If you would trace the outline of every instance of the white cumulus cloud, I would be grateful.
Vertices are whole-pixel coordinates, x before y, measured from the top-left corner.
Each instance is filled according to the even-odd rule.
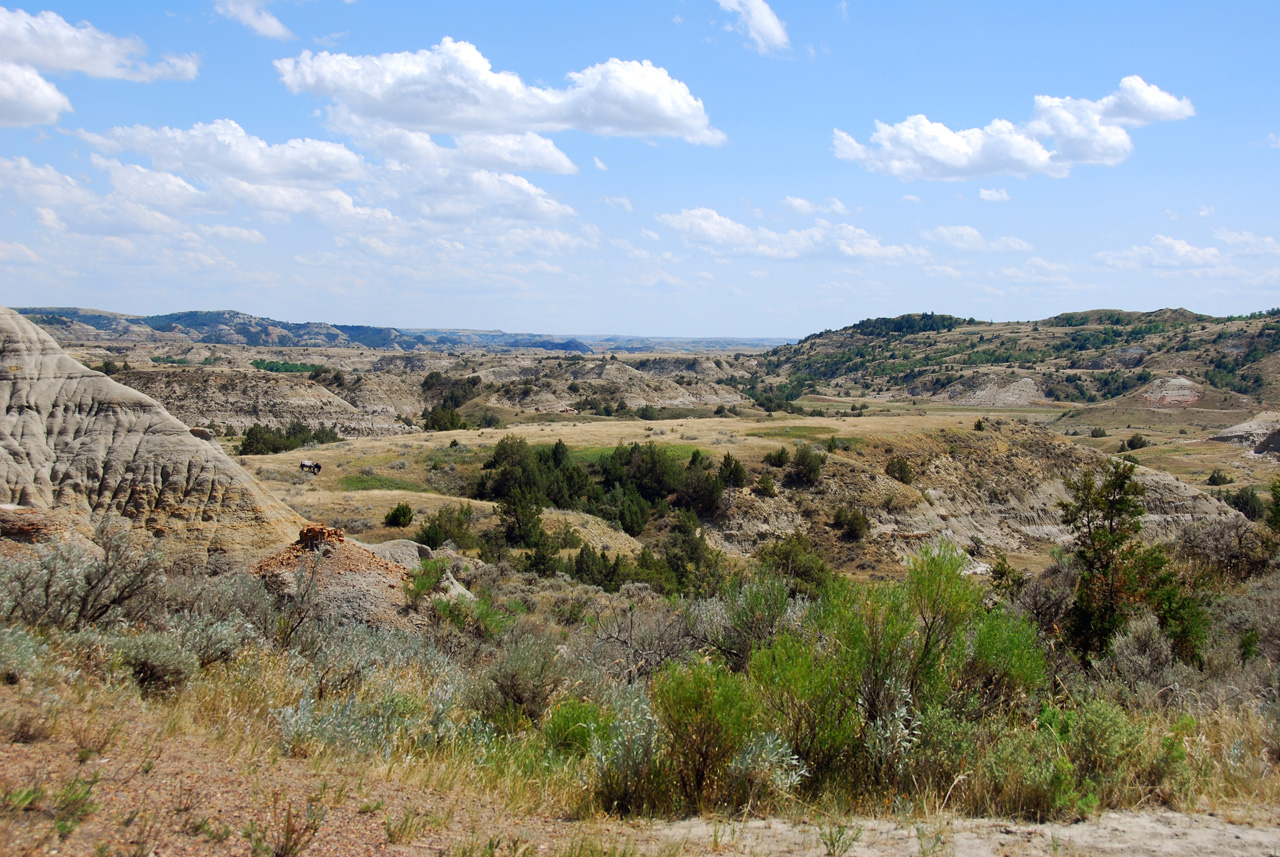
[[[775,50],[788,48],[790,44],[785,24],[780,20],[765,0],[715,0],[724,11],[736,13],[739,17],[738,28],[745,31],[752,40],[757,50],[762,54]]]
[[[366,171],[363,159],[340,143],[310,139],[293,139],[281,144],[270,144],[258,137],[249,134],[234,120],[222,119],[209,123],[198,123],[189,129],[157,128],[142,125],[114,128],[101,135],[81,132],[81,137],[107,151],[132,150],[148,154],[158,169],[194,174],[204,178],[233,178],[253,183],[328,184],[362,178]]]
[[[932,230],[927,230],[922,233],[926,239],[942,243],[955,248],[967,251],[1029,251],[1033,248],[1025,240],[1012,236],[1006,236],[992,240],[988,240],[982,236],[979,230],[970,226],[943,226]]]
[[[536,171],[564,174],[575,174],[578,168],[550,139],[532,132],[516,134],[462,134],[454,136],[454,147],[441,146],[426,132],[407,129],[384,121],[366,119],[338,106],[331,111],[329,125],[332,130],[348,135],[360,147],[370,149],[401,162],[418,167],[441,167],[457,169],[486,169]]]
[[[1126,159],[1134,146],[1126,128],[1191,117],[1196,113],[1189,99],[1172,96],[1135,75],[1124,78],[1116,91],[1097,101],[1067,97],[1035,96],[1033,118],[1022,125],[998,118],[984,127],[955,131],[920,114],[891,126],[878,120],[868,145],[861,144],[849,134],[836,128],[832,134],[836,157],[861,164],[867,169],[903,179],[962,180],[1002,175],[1066,177],[1076,164],[1116,165]]]
[[[188,80],[197,77],[199,61],[194,55],[166,56],[157,64],[149,64],[140,59],[147,54],[147,46],[137,38],[122,38],[100,31],[87,22],[72,25],[55,13],[46,11],[33,15],[21,10],[9,10],[0,6],[0,55],[7,61],[30,66],[45,72],[79,72],[96,78],[112,78],[146,82],[166,78]]]
[[[1010,200],[1010,196],[1006,189],[986,189],[984,188],[979,190],[979,200],[991,202],[1001,202]]]
[[[260,36],[282,40],[288,40],[294,37],[291,31],[271,13],[264,8],[271,0],[220,0],[215,5],[215,11],[228,18],[244,25]]]
[[[52,83],[45,79],[32,67],[0,60],[0,126],[17,127],[55,123],[60,113],[72,110],[70,101]]]
[[[907,246],[885,245],[864,230],[845,224],[832,224],[821,221],[813,227],[804,230],[776,231],[761,227],[751,227],[728,218],[709,208],[698,208],[674,214],[657,215],[657,221],[680,233],[689,243],[704,247],[716,252],[784,259],[827,254],[884,261],[900,261],[925,255],[919,249]]]
[[[150,64],[140,60],[148,52],[145,44],[137,38],[120,38],[101,31],[86,22],[73,26],[57,14],[47,11],[32,15],[24,11],[0,8],[0,126],[17,127],[55,123],[60,113],[72,111],[71,102],[39,72],[76,72],[99,78],[111,78],[145,82],[162,78],[191,79],[198,74],[198,60],[192,55],[180,57],[165,56],[160,63]]]
[[[612,136],[675,136],[695,144],[721,145],[727,137],[712,126],[701,101],[693,96],[686,85],[651,63],[613,59],[567,75],[570,84],[563,90],[526,85],[514,72],[497,72],[473,44],[446,38],[429,50],[361,56],[304,51],[297,57],[274,62],[283,84],[293,93],[306,92],[326,96],[355,115],[433,134],[554,132],[571,129]]]
[[[167,172],[151,170],[138,165],[124,164],[117,160],[104,158],[96,153],[90,155],[90,161],[94,166],[107,172],[113,188],[121,197],[146,206],[168,210],[183,209],[198,205],[204,194],[179,176]]]

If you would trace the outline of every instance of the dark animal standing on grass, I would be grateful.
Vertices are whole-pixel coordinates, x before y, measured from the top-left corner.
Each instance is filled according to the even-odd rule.
[[[320,463],[307,460],[303,460],[299,466],[300,471],[309,472],[318,475],[321,471],[322,467]]]

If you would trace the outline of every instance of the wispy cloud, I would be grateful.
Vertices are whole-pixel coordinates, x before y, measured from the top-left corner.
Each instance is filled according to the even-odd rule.
[[[273,0],[219,0],[215,5],[215,11],[228,18],[244,25],[260,36],[280,40],[289,40],[294,38],[293,33],[277,18],[265,8]]]
[[[715,0],[724,11],[735,12],[739,17],[737,28],[746,32],[753,42],[757,50],[762,54],[777,50],[788,48],[790,44],[785,24],[778,17],[765,0]]]

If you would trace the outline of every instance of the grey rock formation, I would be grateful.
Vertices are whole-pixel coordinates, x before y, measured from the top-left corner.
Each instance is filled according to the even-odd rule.
[[[215,444],[198,438],[154,400],[74,361],[46,333],[10,309],[0,307],[0,501],[28,507],[67,510],[94,523],[111,514],[131,519],[135,529],[167,541],[165,550],[250,557],[292,542],[304,519],[268,494]]]

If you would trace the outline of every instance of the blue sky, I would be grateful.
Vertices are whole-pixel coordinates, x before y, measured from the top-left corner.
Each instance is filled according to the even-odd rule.
[[[879,315],[928,310],[989,319],[1027,319],[1092,307],[1238,313],[1280,305],[1280,51],[1280,3],[1144,3],[996,4],[662,0],[573,3],[205,0],[201,2],[60,3],[0,9],[0,301],[7,305],[74,305],[140,313],[229,308],[290,320],[565,333],[798,336]]]

